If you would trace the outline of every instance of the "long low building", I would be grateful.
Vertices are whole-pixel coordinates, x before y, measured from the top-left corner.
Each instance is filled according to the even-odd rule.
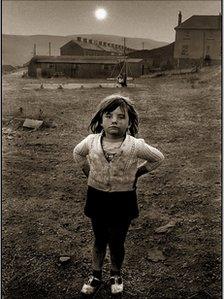
[[[105,78],[113,76],[117,76],[122,68],[123,62],[124,64],[124,59],[120,57],[102,56],[38,56],[34,56],[30,61],[28,67],[28,76],[36,78],[37,77],[47,77],[47,78],[59,76],[65,76],[73,78]],[[126,60],[128,66],[127,69],[128,73],[133,77],[138,77],[142,75],[142,59],[130,58]]]

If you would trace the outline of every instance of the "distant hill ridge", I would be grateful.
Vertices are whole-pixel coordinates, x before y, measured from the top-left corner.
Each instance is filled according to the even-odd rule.
[[[72,39],[77,39],[78,36],[84,38],[90,39],[123,45],[123,37],[119,36],[112,35],[90,34],[80,34],[64,36],[44,35],[32,35],[28,36],[24,35],[12,35],[2,34],[2,64],[5,65],[19,66],[24,64],[32,58],[33,54],[34,44],[36,44],[36,51],[37,55],[49,55],[49,42],[51,42],[51,55],[60,55],[60,47]],[[126,41],[126,46],[130,48],[138,50],[141,49],[151,49],[160,47],[169,44],[165,42],[155,41],[150,39],[140,38],[125,37]]]

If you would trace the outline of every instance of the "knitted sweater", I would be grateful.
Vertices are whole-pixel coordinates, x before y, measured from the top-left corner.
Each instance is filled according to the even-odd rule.
[[[118,152],[112,161],[108,162],[104,154],[101,142],[102,133],[97,134],[90,134],[75,147],[73,151],[73,157],[78,166],[82,167],[86,162],[87,158],[90,168],[88,179],[88,185],[96,189],[108,192],[126,191],[130,191],[134,189],[135,176],[138,169],[143,165],[150,171],[156,168],[163,161],[164,157],[160,151],[153,147],[145,143],[144,139],[138,139],[129,135],[126,136]],[[138,166],[139,159],[145,160],[145,162]]]

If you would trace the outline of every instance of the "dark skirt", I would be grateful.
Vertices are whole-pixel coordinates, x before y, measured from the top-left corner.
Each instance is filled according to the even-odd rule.
[[[84,210],[85,215],[90,218],[99,218],[108,219],[114,220],[131,219],[135,218],[139,216],[139,212],[137,203],[137,199],[136,190],[131,191],[113,192],[107,192],[95,189],[95,188],[88,186],[86,202]]]

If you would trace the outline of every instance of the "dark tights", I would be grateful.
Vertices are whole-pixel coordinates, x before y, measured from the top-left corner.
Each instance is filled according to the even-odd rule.
[[[104,260],[106,252],[107,246],[109,246],[111,262],[111,268],[112,272],[120,272],[124,258],[125,252],[124,244],[125,240],[130,224],[131,220],[129,219],[115,219],[117,220],[103,219],[101,218],[97,219],[93,218],[95,219],[91,219],[95,239],[93,249],[93,269],[97,271],[102,270]]]

